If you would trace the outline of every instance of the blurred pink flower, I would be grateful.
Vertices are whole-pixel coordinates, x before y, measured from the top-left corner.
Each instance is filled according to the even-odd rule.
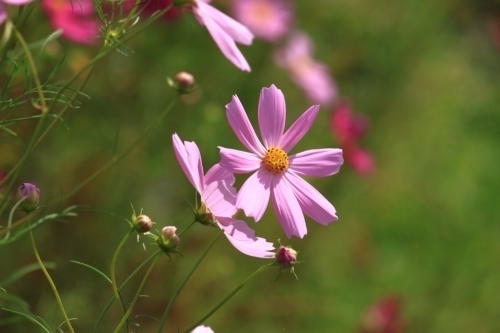
[[[233,246],[243,253],[250,256],[264,258],[273,258],[275,254],[271,251],[275,249],[272,243],[268,242],[263,238],[255,237],[254,231],[243,221],[232,218],[238,212],[235,206],[236,196],[236,191],[233,186],[234,180],[234,176],[226,170],[217,165],[213,166],[204,176],[201,156],[198,147],[194,142],[182,142],[177,134],[173,134],[173,145],[176,156],[183,170],[190,182],[200,194],[202,203],[220,228],[224,230],[224,233]]]
[[[400,297],[396,296],[389,296],[379,301],[370,307],[363,316],[362,322],[362,326],[360,330],[361,333],[400,333],[404,332],[407,325],[401,318],[401,314],[402,302]]]
[[[214,332],[210,327],[204,326],[203,325],[195,328],[191,333],[214,333]]]
[[[97,36],[99,36],[99,29],[93,3],[92,0],[42,0],[42,6],[49,17],[52,25],[56,29],[62,29],[63,33],[62,36],[76,43],[83,44],[94,44],[98,42]]]
[[[0,24],[1,24],[6,20],[7,16],[7,8],[4,6],[7,5],[11,5],[20,6],[31,2],[34,0],[0,0]]]
[[[236,206],[244,210],[245,214],[252,217],[257,221],[261,219],[271,196],[274,209],[287,237],[297,236],[302,239],[307,232],[303,212],[321,224],[326,225],[338,219],[335,209],[327,199],[300,176],[323,177],[332,175],[338,172],[343,162],[342,149],[314,149],[288,156],[289,152],[310,128],[319,111],[319,106],[312,106],[302,114],[284,134],[286,113],[285,100],[281,91],[273,85],[269,88],[263,88],[260,95],[258,110],[259,127],[263,140],[263,145],[258,138],[236,94],[226,108],[226,113],[230,124],[237,137],[251,153],[220,147],[221,160],[220,165],[234,173],[246,173],[256,171],[243,185],[237,196]]]
[[[312,42],[309,36],[302,32],[295,32],[290,37],[287,44],[284,48],[280,49],[275,52],[275,60],[278,65],[289,71],[294,82],[304,90],[307,96],[313,103],[317,103],[326,106],[330,105],[338,96],[338,90],[336,84],[332,78],[329,70],[327,66],[317,61],[313,57],[313,47]]]
[[[142,0],[139,5],[139,9],[142,15],[143,16],[148,17],[155,13],[155,12],[160,11],[172,5],[172,0]],[[172,6],[164,15],[163,18],[167,21],[173,21],[179,18],[183,14],[180,8]],[[125,0],[124,5],[124,10],[131,10],[136,3],[136,0]]]
[[[374,159],[372,154],[366,150],[359,148],[359,141],[368,129],[368,120],[363,116],[357,116],[353,114],[350,103],[341,100],[332,110],[330,123],[332,131],[335,134],[339,141],[339,146],[343,149],[346,162],[350,164],[357,172],[363,175],[371,174],[374,171],[375,165]]]
[[[212,0],[194,0],[193,11],[199,22],[207,28],[210,34],[226,58],[230,61],[237,67],[243,71],[250,71],[250,67],[240,50],[236,46],[235,42],[247,45],[251,44],[254,36],[246,27],[208,4]]]
[[[293,18],[293,8],[291,0],[233,0],[232,5],[233,12],[237,20],[246,26],[253,33],[258,37],[271,42],[275,42],[285,35],[290,28]]]

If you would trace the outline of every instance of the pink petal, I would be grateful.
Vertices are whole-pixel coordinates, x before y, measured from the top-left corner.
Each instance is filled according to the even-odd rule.
[[[262,160],[258,157],[252,153],[245,152],[229,148],[219,147],[220,151],[221,160],[219,164],[224,168],[227,168],[230,172],[237,173],[245,173],[252,172],[260,168]]]
[[[202,165],[201,156],[198,148],[194,142],[184,142],[184,145],[181,140],[177,134],[172,135],[173,142],[174,152],[181,167],[190,182],[196,189],[199,193],[202,193],[204,184],[203,183],[203,169]]]
[[[307,234],[307,230],[305,222],[305,219],[300,206],[295,196],[291,186],[286,178],[282,177],[279,179],[275,179],[272,194],[272,201],[278,220],[282,226],[288,238],[295,236],[302,238]]]
[[[0,5],[0,24],[4,24],[2,23],[6,20],[7,16],[7,11],[5,7],[1,2]]]
[[[301,176],[320,177],[330,176],[338,172],[342,164],[343,164],[342,149],[327,148],[323,149],[317,149],[309,150],[290,156],[289,157],[290,164],[289,169]]]
[[[261,157],[265,156],[266,150],[259,140],[238,97],[234,95],[230,103],[226,105],[226,114],[230,125],[233,130],[240,141],[248,150]]]
[[[35,0],[2,0],[2,2],[11,5],[23,5],[31,2]]]
[[[250,71],[250,67],[248,63],[241,52],[237,47],[234,40],[230,36],[230,35],[216,23],[210,15],[205,12],[206,8],[211,6],[198,1],[198,6],[193,9],[194,12],[207,28],[210,34],[222,52],[230,62],[243,71]]]
[[[236,189],[228,183],[223,181],[218,181],[206,185],[206,187],[201,195],[201,200],[205,203],[207,208],[211,211],[214,216],[230,217],[236,214],[237,210],[235,205],[236,201]]]
[[[209,327],[202,325],[197,327],[189,333],[214,333],[214,331]]]
[[[286,107],[284,95],[281,90],[272,84],[270,88],[262,88],[259,101],[258,112],[259,125],[263,141],[265,147],[277,147],[278,145],[284,130],[286,115]]]
[[[247,179],[238,193],[236,204],[237,208],[243,209],[246,216],[253,217],[257,222],[261,219],[268,205],[270,193],[270,188],[272,184],[273,175],[264,169],[260,169]]]
[[[303,212],[316,221],[325,225],[337,220],[336,211],[332,204],[319,192],[312,186],[292,171],[288,171],[284,176],[288,181],[296,197]]]
[[[223,218],[223,224],[219,222],[219,226],[225,231],[225,235],[234,247],[244,254],[255,257],[264,258],[274,258],[274,245],[263,238],[259,238],[255,236],[255,232],[243,221],[234,219]]]
[[[279,143],[280,147],[288,153],[304,135],[308,132],[312,125],[319,111],[319,105],[314,105],[304,112],[292,125],[286,132],[282,137]]]
[[[234,175],[226,168],[221,167],[220,164],[215,164],[205,175],[205,184],[207,184],[211,183],[215,181],[226,181],[231,185],[233,185],[235,181]]]
[[[375,166],[375,162],[374,158],[372,154],[366,150],[358,148],[353,149],[345,150],[345,157],[347,162],[350,163],[355,170],[362,175],[368,175],[374,172]]]
[[[201,9],[204,13],[206,15],[210,16],[215,23],[227,34],[235,41],[242,44],[247,45],[251,45],[253,40],[254,36],[247,27],[228,16],[210,5],[201,3],[202,9]],[[200,6],[200,3],[197,5]]]

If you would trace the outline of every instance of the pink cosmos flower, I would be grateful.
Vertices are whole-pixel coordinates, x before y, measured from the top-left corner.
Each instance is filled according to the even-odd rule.
[[[362,333],[401,333],[406,330],[407,324],[401,317],[402,309],[402,301],[400,297],[396,295],[389,296],[380,300],[368,309],[363,317],[362,326],[359,332]]]
[[[208,4],[212,0],[194,0],[193,11],[201,25],[205,25],[214,40],[226,58],[230,61],[237,67],[243,71],[250,71],[250,67],[243,55],[237,47],[235,43],[236,42],[246,45],[251,45],[254,36],[246,27]]]
[[[232,7],[236,19],[249,28],[249,30],[257,36],[267,41],[274,42],[278,40],[288,32],[293,19],[293,9],[292,2],[288,0],[233,0]]]
[[[195,328],[191,333],[214,333],[214,332],[210,327],[204,326],[203,325]]]
[[[42,0],[42,7],[49,16],[52,26],[56,29],[62,29],[63,33],[62,36],[76,43],[83,44],[94,44],[98,42],[97,36],[99,36],[99,29],[92,0]]]
[[[34,0],[0,0],[0,24],[4,23],[4,22],[7,18],[7,8],[4,6],[7,5],[11,5],[20,6],[31,2]]]
[[[244,210],[245,214],[252,217],[257,221],[261,219],[268,204],[270,196],[279,221],[288,237],[295,236],[302,238],[307,232],[303,212],[318,222],[324,225],[337,220],[336,211],[330,202],[300,176],[323,177],[332,175],[338,172],[343,162],[342,149],[314,149],[292,155],[288,153],[310,128],[319,111],[319,106],[312,106],[302,114],[284,134],[286,112],[284,96],[273,84],[270,88],[263,88],[260,95],[258,110],[259,125],[263,143],[259,141],[241,103],[236,95],[226,107],[228,120],[237,137],[250,152],[246,152],[220,147],[221,160],[220,165],[234,173],[246,173],[256,171],[243,185],[237,196],[236,206]]]
[[[359,148],[359,141],[368,129],[368,120],[363,116],[357,116],[353,114],[351,106],[348,102],[342,101],[332,110],[330,122],[332,131],[337,137],[339,141],[339,146],[343,148],[345,159],[356,171],[362,175],[370,175],[374,170],[375,166],[375,162],[372,154],[366,150]]]
[[[302,32],[295,32],[289,39],[287,45],[282,49],[278,50],[275,54],[275,60],[278,65],[289,71],[292,78],[295,83],[304,90],[308,98],[314,103],[322,104],[326,106],[331,104],[338,96],[338,90],[336,84],[332,78],[327,66],[317,61],[313,57],[313,47],[312,42],[309,36]]]
[[[201,196],[202,207],[207,214],[210,214],[219,227],[225,231],[225,235],[234,247],[244,254],[255,257],[266,258],[274,258],[274,248],[273,244],[262,238],[255,237],[255,232],[243,221],[232,218],[238,212],[235,206],[236,196],[236,191],[233,186],[234,180],[234,176],[226,170],[217,165],[213,166],[204,176],[201,156],[198,147],[194,142],[182,142],[177,134],[173,134],[173,141],[174,150],[181,167],[189,180]]]

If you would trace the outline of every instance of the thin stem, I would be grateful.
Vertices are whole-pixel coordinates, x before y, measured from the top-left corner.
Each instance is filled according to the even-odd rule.
[[[122,318],[118,325],[113,332],[114,333],[118,333],[118,332],[122,327],[127,320],[131,313],[139,297],[143,287],[153,268],[163,252],[160,250],[155,254],[156,256],[153,262],[148,269],[131,303],[127,311]],[[127,327],[124,328],[127,329]]]
[[[229,294],[210,311],[193,325],[184,332],[186,333],[191,332],[193,329],[201,324],[206,320],[213,314],[238,292],[238,291],[244,287],[246,283],[259,273],[265,269],[270,267],[274,265],[273,264],[269,264],[260,267],[249,276]]]
[[[193,267],[181,284],[176,290],[171,298],[163,315],[159,326],[158,333],[162,332],[166,322],[166,320],[176,299],[182,290],[185,285],[189,280],[192,275],[201,263],[204,258],[208,253],[218,239],[223,233],[221,229],[207,247]]]
[[[34,254],[39,265],[44,274],[48,281],[53,291],[58,304],[61,311],[64,317],[66,323],[70,331],[70,332],[74,333],[74,330],[67,315],[60,297],[56,287],[54,283],[44,265],[38,253],[35,242],[31,226],[31,224],[29,221],[30,237],[32,246]]]
[[[122,310],[122,315],[124,315],[126,310],[125,311],[125,306],[121,301],[116,281],[115,268],[116,270],[116,262],[119,254],[121,250],[126,242],[130,237],[134,231],[133,227],[126,235],[122,240],[118,246],[113,256],[111,264],[111,276],[112,286],[114,297],[120,306],[121,312]]]
[[[149,257],[134,270],[118,289],[118,291],[121,291],[142,268],[143,267],[156,256],[156,252]],[[95,324],[92,332],[95,333],[101,321],[105,314],[112,304],[114,302],[115,298],[116,297],[112,296],[100,314]]]
[[[188,226],[178,233],[177,234],[179,237],[189,229],[190,229],[190,227],[194,225],[196,223],[196,219],[195,221],[191,222]]]
[[[124,31],[125,28],[128,24],[132,18],[134,16],[141,1],[142,0],[136,0],[135,3],[126,19],[123,22],[119,27],[117,30],[119,32]]]
[[[172,100],[166,108],[146,129],[125,151],[118,155],[114,157],[107,163],[98,170],[96,172],[74,188],[57,201],[55,199],[47,204],[47,206],[51,205],[57,202],[61,202],[70,197],[76,193],[93,180],[106,171],[112,166],[121,160],[137,146],[153,128],[167,116],[173,106],[177,101],[179,97]],[[13,223],[10,227],[1,229],[0,232],[0,236],[14,229],[22,224],[27,221],[27,217],[25,217]],[[13,184],[12,180],[6,192],[6,194],[10,190]],[[18,170],[15,176],[17,177]],[[4,199],[8,197],[5,195]],[[44,117],[40,118],[44,120]],[[35,135],[37,132],[35,130]],[[2,210],[0,208],[0,213]]]

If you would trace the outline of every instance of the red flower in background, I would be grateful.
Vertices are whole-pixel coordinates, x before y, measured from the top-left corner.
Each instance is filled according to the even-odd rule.
[[[371,174],[374,170],[375,166],[373,155],[368,151],[359,147],[359,141],[364,135],[368,129],[369,123],[366,117],[353,114],[350,103],[341,100],[333,109],[331,115],[330,123],[332,131],[339,141],[339,146],[343,149],[344,159],[349,164],[359,173],[363,175]]]
[[[401,319],[402,301],[399,296],[390,296],[382,299],[370,307],[367,310],[362,319],[362,326],[359,333],[402,333],[406,328],[406,322]]]
[[[172,0],[142,0],[139,5],[139,10],[147,16],[150,16],[156,12],[162,10],[166,8],[172,4]],[[163,19],[169,21],[173,21],[177,19],[182,16],[182,12],[180,8],[174,7],[173,6],[164,14]],[[135,5],[136,1],[134,0],[126,0],[126,8],[131,9]]]

